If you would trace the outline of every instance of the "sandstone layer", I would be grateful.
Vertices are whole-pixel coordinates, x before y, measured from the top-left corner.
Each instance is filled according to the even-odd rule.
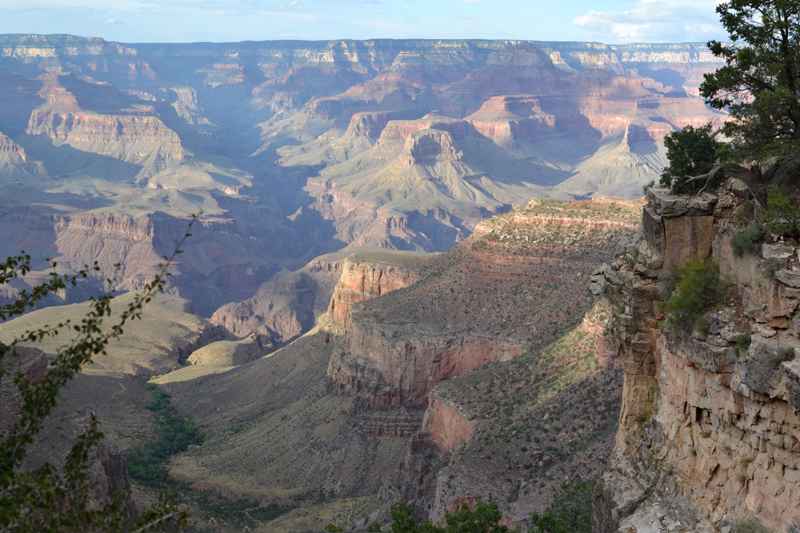
[[[481,221],[541,195],[566,199],[605,192],[633,196],[659,173],[664,162],[663,137],[675,128],[722,118],[704,106],[696,91],[703,73],[718,66],[700,44],[611,46],[590,43],[547,43],[524,41],[395,41],[265,42],[217,44],[124,44],[72,36],[0,35],[0,132],[0,169],[5,193],[0,209],[0,241],[3,251],[33,250],[72,269],[98,260],[106,277],[120,260],[127,265],[119,290],[140,286],[157,255],[164,255],[179,236],[178,226],[200,212],[201,225],[173,279],[200,315],[209,316],[226,304],[227,325],[243,334],[259,329],[286,341],[309,327],[309,312],[292,310],[271,318],[263,311],[273,289],[257,290],[284,269],[295,272],[321,254],[362,247],[441,252],[467,238]],[[152,225],[150,240],[130,244],[114,229],[130,216],[130,227]],[[20,210],[48,229],[21,228]],[[315,315],[329,303],[325,295],[314,303]],[[283,302],[279,280],[275,280],[275,303]]]
[[[795,246],[769,243],[754,255],[736,256],[730,242],[739,229],[737,218],[750,200],[750,189],[741,181],[731,178],[718,193],[689,198],[672,196],[661,190],[651,190],[643,219],[643,240],[601,273],[614,309],[609,335],[625,374],[620,426],[610,466],[596,495],[595,531],[715,531],[751,517],[779,532],[798,520],[800,448],[797,385],[797,332],[794,318],[798,305]],[[723,277],[731,286],[729,297],[705,314],[708,330],[677,330],[664,323],[659,304],[668,296],[667,281],[674,269],[691,259],[710,259],[718,264]]]

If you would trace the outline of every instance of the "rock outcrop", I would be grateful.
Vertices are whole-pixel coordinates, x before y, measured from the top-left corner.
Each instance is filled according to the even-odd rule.
[[[630,220],[630,208],[621,208],[618,215],[606,212],[615,202],[598,201],[572,205],[546,201],[531,203],[528,207],[494,219],[477,228],[473,237],[453,251],[434,260],[420,282],[363,305],[353,306],[343,351],[334,353],[327,373],[339,392],[357,395],[374,407],[424,407],[435,384],[462,375],[493,362],[509,361],[536,347],[543,347],[576,314],[586,297],[574,298],[550,310],[540,307],[559,288],[561,294],[589,272],[609,250],[615,250],[635,226]],[[531,323],[528,317],[515,314],[512,309],[532,306],[534,297],[544,314],[542,321]],[[569,285],[563,281],[564,273],[555,266],[571,271]],[[575,290],[584,294],[583,287],[576,283]]]
[[[361,251],[350,256],[342,263],[341,275],[330,300],[328,311],[328,317],[333,326],[349,332],[352,326],[352,311],[355,304],[388,294],[393,291],[406,287],[419,280],[429,258],[421,254],[405,252],[381,251]]]
[[[291,341],[307,331],[313,326],[315,317],[313,312],[315,295],[314,280],[302,272],[297,273],[281,273],[261,286],[253,297],[240,303],[227,304],[216,311],[211,318],[211,322],[220,325],[237,337],[246,337],[252,335],[263,337],[278,345]]]
[[[157,169],[171,162],[182,159],[183,153],[179,138],[155,116],[107,116],[90,113],[61,113],[49,111],[37,111],[32,114],[27,133],[31,135],[46,135],[56,144],[66,144],[80,150],[114,158],[138,165],[155,165]]]
[[[639,244],[603,271],[602,279],[614,311],[608,335],[626,376],[615,450],[595,501],[596,532],[705,531],[728,530],[735,522],[753,517],[775,531],[783,531],[800,518],[796,503],[800,497],[800,405],[797,393],[800,345],[795,316],[798,304],[795,245],[766,243],[756,254],[734,255],[731,243],[751,194],[745,183],[731,178],[718,193],[679,198],[659,189],[650,190],[643,217],[643,238]],[[717,262],[723,279],[730,284],[730,295],[703,316],[708,328],[681,329],[664,322],[660,304],[669,296],[668,281],[677,268],[693,258]]]
[[[319,503],[307,511],[316,516],[357,497],[363,506],[357,518],[380,517],[398,498],[415,504],[422,513],[435,518],[462,498],[494,497],[509,520],[520,523],[531,511],[544,509],[561,479],[579,472],[597,473],[606,461],[618,405],[618,374],[594,360],[605,314],[599,311],[583,322],[575,318],[591,308],[592,298],[586,287],[592,272],[615,254],[637,229],[640,204],[598,199],[586,202],[538,201],[480,225],[474,236],[447,253],[433,255],[372,250],[355,253],[333,269],[340,278],[325,319],[316,328],[269,356],[220,374],[168,385],[178,407],[194,414],[210,436],[205,444],[176,460],[170,469],[175,477],[221,491],[231,491],[230,476],[239,480],[235,488],[267,502],[306,506],[310,497]],[[549,444],[559,438],[581,451],[561,456]],[[538,431],[519,431],[532,420],[547,420]],[[488,445],[502,451],[487,456]],[[323,501],[319,502],[319,487],[325,487]],[[547,483],[532,482],[547,475]]]
[[[100,113],[82,108],[76,96],[61,84],[57,73],[48,73],[44,78],[44,83],[39,95],[46,103],[31,112],[26,131],[27,135],[44,135],[56,146],[67,145],[79,150],[124,161],[135,165],[148,167],[148,171],[156,171],[183,159],[184,153],[180,138],[177,133],[168,128],[149,106],[141,104],[121,109],[116,113]],[[102,109],[108,106],[108,102],[101,101],[96,104]]]
[[[4,178],[8,177],[22,179],[30,177],[30,176],[43,173],[43,171],[40,166],[29,160],[25,151],[22,147],[0,131],[0,177]]]

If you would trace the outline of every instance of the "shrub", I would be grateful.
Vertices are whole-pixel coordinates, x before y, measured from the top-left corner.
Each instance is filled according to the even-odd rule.
[[[443,526],[437,526],[428,521],[420,522],[415,519],[413,511],[407,504],[399,504],[393,507],[391,514],[392,521],[391,532],[396,533],[511,533],[507,527],[500,524],[502,515],[495,504],[478,501],[474,506],[462,505],[455,511],[446,514]]]
[[[751,336],[748,334],[740,334],[736,336],[735,341],[737,352],[740,355],[748,350],[750,346],[751,342]]]
[[[751,519],[740,520],[735,523],[732,530],[732,533],[770,533],[770,530],[761,524],[761,522],[754,518],[749,518]]]
[[[32,447],[48,444],[43,439],[47,422],[60,402],[63,389],[96,357],[105,354],[109,346],[120,338],[131,321],[140,319],[148,303],[166,287],[171,268],[189,236],[188,230],[172,254],[160,265],[156,274],[132,298],[119,314],[112,313],[113,292],[109,285],[100,296],[90,298],[87,311],[58,322],[33,328],[0,344],[0,389],[18,395],[20,404],[10,409],[5,400],[1,407],[5,424],[0,434],[0,531],[31,532],[80,531],[95,532],[149,531],[174,527],[181,529],[187,525],[187,512],[178,508],[173,499],[165,495],[133,518],[127,504],[130,494],[126,487],[114,490],[108,502],[97,501],[92,486],[93,454],[103,438],[97,418],[92,414],[85,429],[67,443],[69,450],[54,463],[45,462],[31,469]],[[59,275],[60,264],[50,262],[51,271],[41,283],[15,293],[11,300],[0,305],[0,322],[21,316],[45,302],[50,296],[101,274],[101,267],[97,262],[73,274]],[[33,344],[67,331],[72,332],[72,339],[57,349],[43,373],[32,380],[23,371],[28,362],[19,359],[26,356],[17,350],[20,345]],[[32,255],[23,252],[0,262],[0,287],[13,287],[33,270]]]
[[[764,218],[766,228],[769,232],[778,236],[794,238],[800,237],[800,208],[795,199],[791,197],[788,193],[776,186],[772,186],[768,188],[767,199],[767,206]]]
[[[550,506],[544,513],[531,515],[531,533],[592,533],[592,502],[593,482],[580,481],[564,484],[555,496]]]
[[[759,244],[764,240],[764,228],[756,222],[752,222],[746,227],[735,234],[732,241],[732,246],[734,254],[738,257],[742,257],[746,254],[757,255],[759,250]]]
[[[718,268],[712,261],[695,260],[689,262],[677,271],[677,282],[674,290],[665,305],[668,321],[673,326],[684,328],[694,328],[704,313],[718,303],[723,297],[723,287]]]
[[[156,415],[156,439],[134,450],[129,454],[128,461],[129,473],[132,478],[146,485],[155,486],[163,485],[167,478],[166,464],[173,455],[185,451],[188,447],[202,442],[202,436],[192,420],[179,414],[172,405],[170,401],[170,396],[151,383],[148,387],[152,395],[152,400],[146,407]]]
[[[691,178],[710,172],[718,158],[721,145],[714,138],[711,132],[712,127],[710,123],[705,126],[697,128],[689,126],[667,135],[664,141],[667,151],[668,165],[663,171],[660,182],[662,186],[669,187],[674,192],[682,194],[689,194],[698,192],[702,187],[713,188],[720,184],[716,183],[708,183],[704,180],[691,180]]]

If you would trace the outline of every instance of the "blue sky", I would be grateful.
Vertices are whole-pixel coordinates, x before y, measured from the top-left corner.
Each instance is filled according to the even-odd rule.
[[[155,41],[223,41],[289,39],[382,38],[499,38],[545,40],[593,40],[611,43],[642,42],[704,41],[721,35],[714,8],[719,0],[0,0],[0,33],[68,33],[103,37],[110,40],[132,42]]]

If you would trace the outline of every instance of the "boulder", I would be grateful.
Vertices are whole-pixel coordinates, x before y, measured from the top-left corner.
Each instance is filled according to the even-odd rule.
[[[795,248],[781,243],[771,244],[766,243],[762,245],[762,258],[770,260],[786,260],[793,256],[795,252]]]
[[[800,271],[783,269],[775,272],[775,279],[779,282],[787,286],[794,288],[800,288]]]

